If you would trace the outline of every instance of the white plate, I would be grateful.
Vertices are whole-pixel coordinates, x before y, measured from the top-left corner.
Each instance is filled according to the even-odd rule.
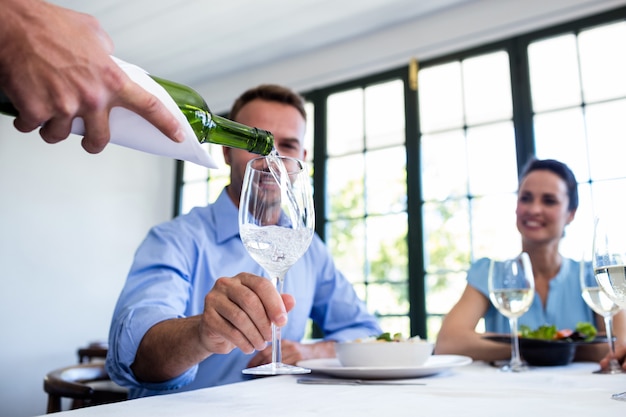
[[[316,359],[299,361],[296,365],[310,369],[314,372],[318,372],[338,377],[369,379],[385,379],[408,378],[423,377],[433,375],[455,367],[464,366],[470,364],[473,360],[469,357],[458,355],[432,355],[423,366],[415,367],[343,367],[337,358],[327,359]]]

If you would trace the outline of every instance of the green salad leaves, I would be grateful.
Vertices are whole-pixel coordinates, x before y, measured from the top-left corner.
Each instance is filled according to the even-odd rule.
[[[579,322],[573,332],[571,329],[563,329],[559,330],[555,325],[543,325],[533,330],[529,326],[523,325],[520,326],[520,337],[545,340],[582,341],[590,341],[594,339],[597,334],[597,329],[591,323],[585,322]]]
[[[401,333],[396,333],[392,336],[389,332],[385,332],[376,337],[376,340],[390,342],[397,342],[405,340]]]

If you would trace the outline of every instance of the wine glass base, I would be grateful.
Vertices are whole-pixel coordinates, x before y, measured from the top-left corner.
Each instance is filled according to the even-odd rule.
[[[622,401],[626,401],[626,392],[621,392],[623,393],[617,393],[612,395],[611,398],[615,400]]]
[[[242,374],[257,375],[274,375],[297,374],[306,374],[311,372],[310,369],[297,366],[289,365],[282,363],[271,363],[262,365],[255,367],[242,370]]]
[[[500,371],[505,372],[517,373],[518,372],[525,372],[529,370],[530,369],[527,365],[523,363],[519,364],[514,364],[508,363],[500,367]]]
[[[597,374],[605,374],[609,375],[618,374],[622,374],[626,373],[625,371],[620,368],[616,368],[618,369],[600,369],[592,372],[592,373]]]

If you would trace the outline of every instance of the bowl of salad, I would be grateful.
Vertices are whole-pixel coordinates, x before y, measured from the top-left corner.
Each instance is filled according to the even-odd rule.
[[[335,346],[337,357],[343,367],[418,367],[423,365],[433,353],[434,345],[418,336],[407,338],[398,333],[393,335],[389,333],[384,333],[378,336],[346,342],[338,342]]]
[[[577,347],[582,344],[595,343],[606,343],[606,339],[596,337],[597,331],[595,327],[589,323],[586,322],[582,323],[578,323],[575,330],[567,329],[559,329],[554,325],[543,325],[533,330],[527,326],[521,325],[519,331],[519,338],[520,354],[527,363],[532,366],[562,366],[570,364],[573,360],[575,356]],[[498,335],[484,336],[490,340],[510,344],[511,340],[510,336]]]

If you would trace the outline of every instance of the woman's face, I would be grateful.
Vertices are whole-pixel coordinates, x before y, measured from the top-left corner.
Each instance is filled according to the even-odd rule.
[[[565,226],[573,220],[576,211],[568,211],[569,199],[565,181],[555,174],[547,170],[535,170],[523,178],[519,188],[516,212],[517,222],[517,227],[522,236],[524,242],[535,243],[547,243],[554,240],[558,241],[563,235]]]

